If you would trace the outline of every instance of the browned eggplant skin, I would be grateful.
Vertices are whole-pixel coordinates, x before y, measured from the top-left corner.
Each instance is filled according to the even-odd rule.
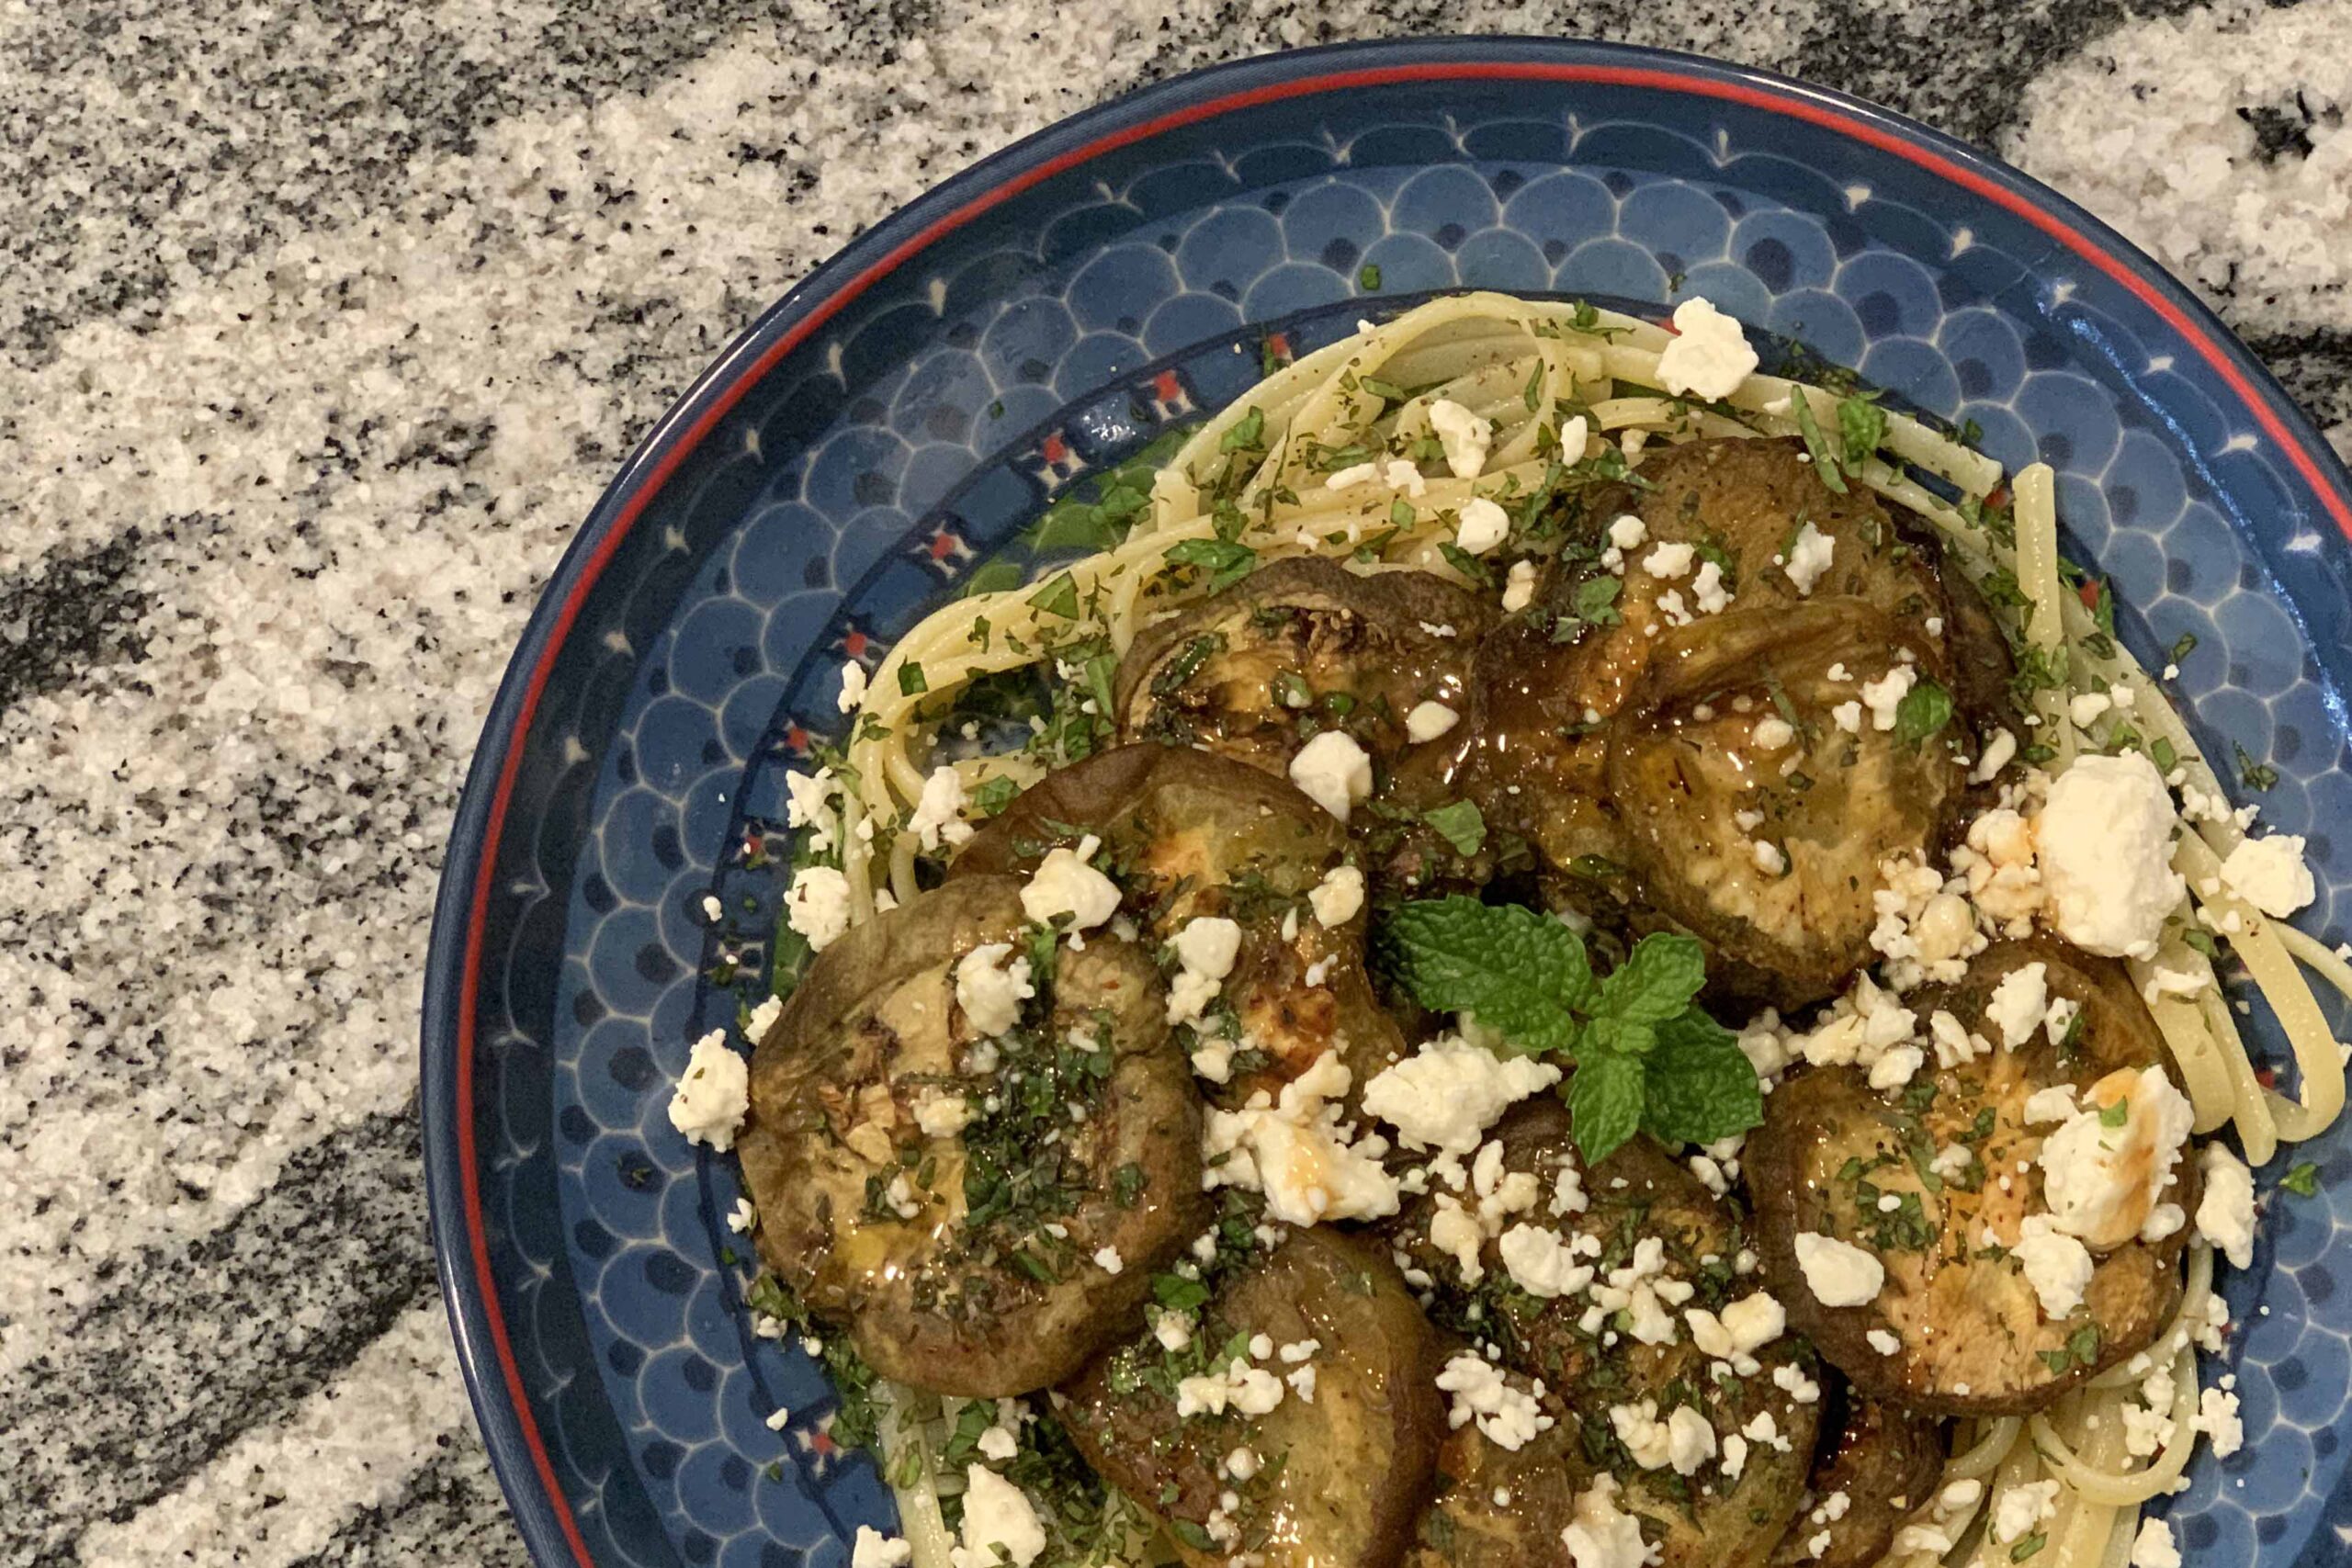
[[[1398,570],[1362,575],[1323,557],[1279,560],[1141,635],[1121,663],[1114,693],[1123,739],[1210,750],[1283,778],[1300,747],[1315,734],[1336,728],[1356,739],[1374,763],[1374,797],[1351,816],[1350,828],[1379,885],[1402,890],[1482,883],[1492,874],[1506,845],[1492,841],[1467,854],[1421,820],[1421,813],[1462,798],[1458,777],[1476,732],[1472,668],[1496,615],[1489,604],[1428,572]],[[1435,702],[1455,713],[1456,724],[1442,735],[1416,742],[1407,718],[1423,702]],[[1298,703],[1283,702],[1277,682],[1289,688]]]
[[[1149,1337],[1101,1355],[1065,1388],[1064,1423],[1083,1457],[1113,1485],[1164,1520],[1204,1528],[1223,1489],[1239,1494],[1240,1548],[1269,1568],[1392,1568],[1406,1549],[1413,1520],[1430,1495],[1446,1414],[1434,1381],[1442,1363],[1441,1344],[1383,1248],[1363,1237],[1317,1228],[1291,1232],[1274,1251],[1234,1278],[1208,1306],[1214,1334],[1264,1333],[1278,1346],[1317,1340],[1315,1396],[1310,1404],[1291,1392],[1265,1416],[1195,1416],[1180,1420],[1168,1395],[1128,1383],[1122,1358],[1158,1359],[1160,1349]],[[1218,1478],[1217,1462],[1239,1446],[1252,1448],[1266,1466],[1246,1483]],[[1179,1544],[1182,1558],[1196,1568],[1222,1568],[1227,1554]]]
[[[964,1134],[927,1138],[914,1121],[914,1098],[927,1089],[986,1086],[959,1077],[955,1059],[970,1036],[955,1000],[954,964],[979,944],[1020,941],[1024,925],[1016,877],[976,877],[930,892],[848,932],[820,956],[752,1057],[750,1117],[738,1145],[744,1176],[762,1217],[756,1237],[763,1260],[822,1318],[845,1324],[858,1350],[881,1375],[934,1392],[975,1396],[1023,1393],[1064,1377],[1131,1322],[1152,1272],[1206,1222],[1199,1158],[1201,1115],[1188,1068],[1165,1029],[1163,991],[1150,959],[1105,932],[1058,957],[1047,1028],[1057,1041],[1080,1025],[1097,1033],[1113,1056],[1084,1121],[1066,1127],[1062,1169],[1071,1201],[1051,1217],[1068,1232],[1057,1278],[1041,1280],[1013,1267],[1007,1254],[1030,1237],[967,1224]],[[869,1184],[927,1166],[934,1172],[927,1190],[916,1178],[920,1212],[908,1220],[873,1212]],[[1142,1179],[1125,1203],[1114,1192],[1113,1172],[1132,1164]],[[1125,1267],[1113,1275],[1091,1260],[1104,1247],[1116,1249]]]
[[[1934,1416],[2030,1414],[2151,1344],[2177,1305],[2186,1227],[2159,1243],[2133,1240],[2097,1258],[2082,1307],[2057,1324],[2041,1321],[2036,1293],[2011,1252],[2023,1216],[2041,1208],[2040,1131],[2024,1124],[2023,1103],[2035,1089],[2067,1083],[2083,1089],[2117,1068],[2166,1067],[2160,1035],[2121,967],[2052,940],[2000,942],[1974,959],[1962,982],[1920,990],[1905,999],[1924,1018],[1940,1008],[1982,1034],[1984,1003],[2001,978],[2025,963],[2044,963],[2050,995],[2083,1004],[2083,1026],[2071,1051],[2038,1033],[2030,1043],[1931,1073],[1935,1094],[1923,1111],[1871,1089],[1859,1068],[1815,1068],[1792,1076],[1766,1100],[1766,1118],[1743,1152],[1765,1264],[1791,1321],[1865,1396]],[[1808,1230],[1867,1247],[1883,1262],[1888,1282],[1874,1303],[1827,1308],[1809,1290],[1794,1254],[1794,1236]],[[1884,1194],[1917,1196],[1928,1245],[1878,1247],[1863,1231],[1858,1180]],[[1958,1181],[1928,1190],[1914,1157],[1965,1140],[1976,1149],[1981,1175],[1973,1192]],[[2164,1200],[2195,1210],[2194,1164],[2184,1158]],[[2068,1339],[2087,1325],[2098,1328],[2098,1347],[2087,1359],[2069,1351]],[[1872,1329],[1894,1331],[1903,1346],[1884,1356],[1866,1342]],[[1979,1245],[1987,1226],[2004,1245],[1996,1250]],[[1974,1124],[1990,1109],[1990,1128],[1980,1136]],[[1860,1177],[1846,1175],[1849,1160],[1870,1168]]]
[[[1407,570],[1362,575],[1318,555],[1278,560],[1141,634],[1121,661],[1114,688],[1123,738],[1210,750],[1282,777],[1299,747],[1317,729],[1341,728],[1390,769],[1408,754],[1429,753],[1442,779],[1460,748],[1454,738],[1417,746],[1407,734],[1406,717],[1421,701],[1438,701],[1460,712],[1467,705],[1469,665],[1495,615],[1485,603],[1431,574]],[[1303,682],[1305,705],[1285,705],[1273,688],[1281,676]],[[1327,700],[1333,693],[1345,696],[1344,713]]]
[[[1675,1388],[1690,1389],[1714,1427],[1734,1432],[1768,1410],[1789,1451],[1755,1442],[1738,1481],[1728,1486],[1712,1471],[1712,1495],[1681,1489],[1672,1473],[1616,1465],[1620,1507],[1640,1515],[1663,1568],[1760,1568],[1796,1511],[1815,1440],[1818,1411],[1771,1382],[1771,1370],[1783,1363],[1809,1364],[1803,1347],[1787,1337],[1758,1352],[1759,1372],[1727,1387],[1711,1377],[1708,1359],[1685,1335],[1656,1347],[1627,1339],[1607,1346],[1577,1328],[1586,1304],[1581,1296],[1544,1302],[1514,1290],[1464,1292],[1456,1264],[1429,1244],[1434,1198],[1420,1197],[1385,1227],[1401,1254],[1437,1280],[1439,1312],[1501,1346],[1503,1365],[1545,1385],[1540,1402],[1556,1426],[1513,1453],[1468,1428],[1451,1438],[1441,1457],[1442,1493],[1419,1525],[1414,1562],[1422,1568],[1527,1568],[1561,1562],[1560,1531],[1574,1516],[1574,1499],[1602,1470],[1593,1455],[1617,1452],[1609,1408],[1650,1396],[1665,1409]],[[1609,1258],[1622,1261],[1640,1236],[1660,1238],[1674,1273],[1699,1287],[1690,1304],[1713,1307],[1765,1286],[1762,1278],[1733,1279],[1724,1264],[1740,1251],[1743,1236],[1732,1208],[1646,1138],[1636,1138],[1581,1176],[1589,1209],[1558,1224],[1600,1237]],[[1545,1098],[1519,1105],[1494,1129],[1507,1171],[1529,1171],[1548,1195],[1563,1165],[1576,1163],[1566,1107]],[[1480,1255],[1487,1281],[1507,1278],[1498,1246],[1490,1239]]]
[[[1803,1510],[1771,1557],[1772,1568],[1795,1568],[1813,1562],[1824,1568],[1872,1568],[1883,1559],[1903,1522],[1934,1495],[1948,1455],[1942,1427],[1935,1419],[1839,1390],[1833,1418],[1824,1423],[1824,1438],[1805,1489],[1813,1500],[1844,1496],[1844,1511],[1832,1519],[1825,1508],[1818,1518]],[[1826,1399],[1835,1379],[1824,1378]]]
[[[1306,895],[1349,854],[1345,828],[1290,784],[1224,756],[1146,742],[1114,749],[1053,773],[1023,793],[966,845],[950,868],[950,878],[1027,871],[1050,849],[1089,832],[1099,836],[1114,863],[1129,911],[1150,937],[1164,941],[1197,916],[1227,916],[1243,926],[1243,946],[1224,990],[1247,1034],[1268,1055],[1268,1063],[1213,1089],[1219,1102],[1238,1103],[1259,1089],[1276,1090],[1329,1050],[1336,1052],[1356,1089],[1405,1053],[1403,1035],[1374,994],[1363,963],[1366,915],[1327,929],[1312,917]]]
[[[1854,598],[1736,608],[1663,636],[1611,726],[1606,780],[1623,823],[1626,852],[1648,907],[1710,943],[1715,984],[1789,1010],[1830,995],[1871,956],[1872,896],[1884,858],[1936,851],[1946,837],[1967,779],[1951,732],[1921,742],[1875,728],[1866,709],[1853,732],[1836,723],[1833,709],[1859,700],[1860,685],[1927,651],[1925,640]],[[1775,747],[1758,739],[1767,726],[1794,734]],[[1761,864],[1758,845],[1770,845],[1778,863]]]

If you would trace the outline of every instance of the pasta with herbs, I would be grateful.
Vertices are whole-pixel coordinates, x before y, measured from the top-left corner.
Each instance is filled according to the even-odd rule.
[[[2176,1489],[2199,1441],[2235,1444],[2234,1397],[2199,1369],[2223,1343],[2215,1252],[2245,1264],[2257,1167],[2341,1113],[2345,1059],[2311,981],[2352,995],[2352,964],[2284,920],[2312,896],[2298,840],[2251,833],[2166,694],[2116,637],[2109,589],[2062,556],[2052,471],[2005,472],[1958,434],[1889,409],[1840,375],[1766,376],[1736,322],[1694,299],[1666,327],[1584,305],[1472,294],[1433,299],[1270,370],[1152,467],[1093,482],[1098,549],[1023,585],[946,602],[847,684],[847,739],[793,784],[793,870],[774,1003],[760,1010],[741,1153],[767,1266],[753,1307],[823,1348],[855,1435],[878,1445],[917,1568],[1163,1560],[1508,1568],[1521,1562],[2147,1563],[2171,1540],[2140,1508]],[[2256,1066],[2222,985],[2235,965],[2278,1022],[2294,1058],[2290,1094]],[[861,1535],[859,1568],[901,1550]],[[735,1126],[689,1105],[681,1127]]]

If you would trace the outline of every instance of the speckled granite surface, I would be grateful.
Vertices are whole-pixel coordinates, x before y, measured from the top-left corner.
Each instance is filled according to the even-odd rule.
[[[426,1250],[413,1106],[419,974],[442,839],[482,710],[537,590],[616,459],[720,344],[850,234],[974,157],[1103,96],[1215,59],[1346,36],[1453,30],[1583,33],[1705,50],[1855,89],[1998,149],[2098,210],[2199,286],[2352,450],[2352,0],[2240,11],[2095,0],[1648,5],[1103,0],[1079,30],[1034,0],[899,0],[884,7],[713,0],[0,0],[0,1562],[519,1562],[522,1554],[467,1415]]]

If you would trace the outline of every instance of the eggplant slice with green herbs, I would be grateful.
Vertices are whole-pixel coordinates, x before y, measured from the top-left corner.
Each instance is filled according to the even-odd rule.
[[[1237,1553],[1268,1568],[1389,1568],[1399,1560],[1432,1483],[1436,1451],[1445,1429],[1438,1339],[1385,1250],[1368,1239],[1322,1228],[1291,1231],[1269,1256],[1240,1263],[1196,1311],[1178,1348],[1150,1330],[1103,1354],[1065,1388],[1062,1418],[1077,1448],[1109,1483],[1164,1522],[1193,1568],[1219,1568]],[[1198,1407],[1218,1382],[1241,1385],[1218,1409]]]
[[[1960,983],[1918,990],[1904,998],[1924,1023],[1939,1010],[1994,1048],[1950,1068],[1928,1065],[1902,1090],[1872,1090],[1860,1066],[1815,1067],[1793,1075],[1767,1099],[1765,1123],[1748,1139],[1744,1155],[1767,1267],[1793,1325],[1866,1396],[1930,1415],[1990,1416],[2031,1413],[2152,1343],[2178,1303],[2185,1222],[2156,1240],[2143,1240],[2136,1211],[2127,1233],[2092,1239],[2093,1268],[2075,1310],[2050,1319],[2018,1251],[2026,1218],[2045,1208],[2039,1155],[2051,1122],[2030,1121],[2027,1104],[2038,1091],[2070,1089],[2087,1105],[2106,1105],[2115,1093],[2102,1080],[2168,1071],[2161,1036],[2121,966],[2051,941],[2000,942],[1975,958]],[[1797,1255],[1797,1236],[1809,1232],[1863,1248],[1883,1267],[1883,1287],[1865,1304],[1825,1306],[1810,1289]],[[2038,1025],[2030,1038],[2004,1047],[1986,1006],[2002,979],[2038,964],[2048,996],[2078,1008],[2058,1042]],[[2155,1201],[2195,1212],[2197,1173],[2186,1156]],[[2134,1098],[2118,1127],[2156,1114]]]
[[[1410,570],[1356,571],[1311,555],[1279,560],[1143,632],[1120,663],[1114,687],[1122,738],[1208,750],[1283,778],[1302,747],[1317,735],[1337,730],[1352,738],[1373,762],[1374,793],[1349,818],[1380,881],[1413,888],[1444,877],[1482,881],[1492,873],[1492,851],[1464,814],[1456,779],[1473,734],[1471,666],[1495,616],[1488,604],[1430,573]]]
[[[1272,1092],[1332,1051],[1357,1088],[1405,1053],[1402,1034],[1373,993],[1363,966],[1364,919],[1360,907],[1327,927],[1311,896],[1336,874],[1344,882],[1351,851],[1342,824],[1283,781],[1238,761],[1194,750],[1144,743],[1113,750],[1046,775],[967,843],[950,868],[951,878],[1027,871],[1054,848],[1096,835],[1125,897],[1125,907],[1147,937],[1164,943],[1198,917],[1227,917],[1240,927],[1239,948],[1217,1004],[1194,1036],[1217,1034],[1233,1043],[1225,1078],[1212,1089],[1220,1103],[1239,1104],[1261,1089]]]
[[[1065,1377],[1132,1321],[1153,1269],[1201,1227],[1209,1211],[1201,1190],[1201,1113],[1185,1062],[1168,1034],[1163,985],[1143,949],[1100,931],[1080,949],[1057,947],[1024,918],[1016,877],[972,877],[926,894],[850,931],[820,954],[753,1055],[751,1118],[739,1142],[743,1173],[762,1218],[756,1237],[763,1258],[808,1310],[847,1326],[858,1351],[880,1375],[944,1394],[995,1395],[1025,1393]],[[1030,997],[1012,1027],[984,1034],[958,1001],[958,969],[975,955],[997,969],[1025,964]]]
[[[1532,1392],[1552,1426],[1512,1451],[1472,1426],[1457,1431],[1442,1455],[1442,1491],[1419,1526],[1416,1563],[1469,1568],[1529,1568],[1560,1562],[1560,1531],[1575,1516],[1576,1497],[1604,1472],[1617,1482],[1617,1507],[1641,1517],[1664,1568],[1759,1568],[1796,1513],[1814,1449],[1819,1406],[1798,1394],[1812,1388],[1809,1356],[1795,1337],[1779,1334],[1732,1359],[1702,1350],[1684,1315],[1692,1307],[1716,1313],[1765,1289],[1764,1277],[1737,1271],[1747,1237],[1735,1209],[1647,1139],[1636,1138],[1587,1170],[1571,1140],[1569,1112],[1556,1099],[1521,1104],[1490,1133],[1486,1154],[1453,1183],[1433,1168],[1425,1192],[1384,1227],[1415,1280],[1428,1280],[1431,1311],[1442,1325],[1478,1345],[1491,1344],[1516,1384]],[[1659,1423],[1685,1404],[1705,1416],[1711,1434],[1744,1434],[1737,1463],[1723,1445],[1686,1473],[1655,1452],[1634,1453],[1611,1412],[1624,1406]],[[1603,1283],[1622,1279],[1629,1304],[1605,1311],[1570,1277],[1555,1295],[1539,1295],[1506,1263],[1508,1237],[1521,1225],[1566,1237],[1573,1259],[1555,1260]]]
[[[1554,899],[1605,922],[1679,927],[1707,937],[1726,960],[1718,992],[1791,1005],[1825,997],[1865,954],[1850,927],[1854,904],[1868,917],[1868,887],[1844,890],[1829,941],[1799,937],[1785,919],[1793,898],[1829,893],[1801,868],[1802,886],[1773,893],[1760,886],[1784,844],[1764,853],[1741,820],[1826,783],[1843,766],[1909,774],[1930,792],[1898,820],[1861,822],[1871,843],[1932,843],[1948,825],[1979,735],[2007,721],[2009,651],[1975,586],[1944,567],[1928,528],[1856,485],[1832,491],[1794,442],[1727,439],[1679,444],[1650,454],[1627,483],[1578,497],[1530,606],[1482,646],[1475,678],[1479,728],[1464,774],[1490,827],[1520,834],[1536,848]],[[1897,660],[1912,667],[1907,705],[1883,730],[1860,689]],[[1783,637],[1793,645],[1782,658],[1809,669],[1814,702],[1792,715],[1793,692],[1764,659]],[[1750,857],[1745,869],[1712,855],[1695,886],[1681,861],[1692,833]],[[1710,765],[1708,779],[1684,779],[1686,753],[1737,741],[1738,766]],[[1756,748],[1751,728],[1770,717],[1801,733],[1803,747]],[[1703,614],[1699,579],[1711,571],[1728,605]],[[1825,626],[1853,626],[1849,644],[1823,657]],[[1912,756],[1871,756],[1897,729]],[[1702,706],[1725,729],[1698,731]],[[1675,734],[1660,750],[1662,716]],[[1763,672],[1742,690],[1732,678]],[[1817,806],[1795,817],[1834,817]]]
[[[1824,1377],[1826,1409],[1822,1440],[1808,1481],[1806,1504],[1770,1559],[1772,1568],[1874,1568],[1885,1556],[1904,1521],[1935,1496],[1947,1456],[1941,1427],[1936,1420],[1856,1395],[1834,1377]]]

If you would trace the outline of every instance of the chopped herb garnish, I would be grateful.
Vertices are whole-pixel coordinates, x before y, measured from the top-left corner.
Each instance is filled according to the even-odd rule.
[[[1476,855],[1483,846],[1487,836],[1487,827],[1477,806],[1470,800],[1462,800],[1425,812],[1423,819],[1451,844],[1456,852],[1465,857]]]
[[[1079,596],[1075,578],[1070,572],[1065,571],[1056,575],[1029,598],[1028,603],[1046,614],[1068,619],[1076,619],[1079,610]]]
[[[898,678],[900,694],[906,696],[921,695],[928,691],[927,678],[921,663],[911,661],[900,666],[898,672]]]
[[[1954,705],[1950,693],[1931,677],[1920,676],[1905,694],[1897,706],[1895,729],[1898,739],[1916,748],[1942,730],[1953,716]]]
[[[1182,540],[1167,550],[1165,558],[1170,564],[1198,567],[1208,574],[1207,588],[1210,592],[1219,592],[1241,580],[1256,568],[1258,558],[1255,548],[1226,540],[1211,538]]]
[[[1812,465],[1817,476],[1826,487],[1838,493],[1846,493],[1847,486],[1839,468],[1837,452],[1833,449],[1818,425],[1807,397],[1802,388],[1792,390],[1791,399],[1801,435],[1812,459]]]
[[[1366,263],[1360,267],[1357,278],[1360,288],[1368,291],[1376,291],[1382,288],[1382,271],[1376,264]]]
[[[2319,1169],[2315,1164],[2305,1162],[2297,1164],[2280,1179],[2281,1188],[2300,1197],[2310,1198],[2317,1195],[2319,1185]]]
[[[2242,781],[2246,787],[2260,792],[2267,792],[2278,784],[2279,774],[2273,765],[2256,761],[2242,745],[2233,742],[2233,750]]]

